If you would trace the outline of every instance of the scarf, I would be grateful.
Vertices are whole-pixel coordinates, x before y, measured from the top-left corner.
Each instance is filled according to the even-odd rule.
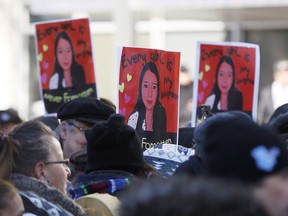
[[[11,178],[12,183],[14,184],[19,191],[21,195],[31,199],[31,198],[35,200],[35,198],[44,205],[51,207],[49,208],[55,207],[54,210],[58,212],[60,216],[61,215],[67,215],[66,211],[73,215],[82,216],[86,215],[80,206],[57,189],[49,186],[46,182],[38,180],[34,178],[23,175],[17,174],[13,174]]]
[[[82,196],[83,196],[94,193],[108,193],[112,195],[116,192],[125,189],[131,182],[131,176],[116,176],[110,175],[112,176],[107,176],[107,173],[102,175],[98,173],[94,174],[87,174],[81,175],[78,177],[77,184],[75,187],[69,189],[69,195],[72,199],[76,199]]]

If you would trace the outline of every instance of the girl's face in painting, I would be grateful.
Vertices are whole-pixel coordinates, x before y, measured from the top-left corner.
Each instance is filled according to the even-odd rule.
[[[219,69],[218,76],[217,74],[218,85],[221,92],[222,93],[228,93],[232,85],[233,79],[233,73],[231,65],[225,62],[224,62],[220,65]]]
[[[158,89],[158,85],[156,76],[149,70],[147,70],[143,78],[141,89],[142,93],[142,99],[146,109],[153,109],[157,99]]]
[[[58,42],[57,48],[57,58],[59,63],[61,67],[64,71],[66,70],[70,70],[72,63],[72,47],[71,47],[69,42],[66,40],[62,38],[60,38]]]

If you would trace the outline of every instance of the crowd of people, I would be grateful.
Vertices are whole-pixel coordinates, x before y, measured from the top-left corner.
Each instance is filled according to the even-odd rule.
[[[180,128],[178,145],[193,149],[194,154],[176,168],[171,175],[163,177],[155,164],[151,164],[145,160],[140,140],[135,129],[127,124],[124,117],[116,112],[116,106],[105,98],[80,97],[63,104],[57,110],[56,116],[41,116],[23,122],[14,109],[0,111],[1,128],[0,137],[0,189],[1,193],[0,206],[0,215],[101,215],[126,216],[175,215],[182,216],[195,215],[208,216],[212,215],[237,216],[277,216],[288,215],[287,207],[288,187],[287,175],[288,163],[287,141],[288,137],[287,104],[278,107],[265,125],[255,122],[250,115],[238,110],[215,113],[205,107],[206,114],[193,129],[189,124]],[[203,106],[198,109],[200,113]]]

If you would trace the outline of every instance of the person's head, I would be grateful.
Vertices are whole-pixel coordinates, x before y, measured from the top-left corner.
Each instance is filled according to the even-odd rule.
[[[124,123],[124,116],[119,114],[115,114],[110,116],[106,123],[104,122],[96,124],[90,129],[85,132],[88,143],[87,148],[87,165],[85,170],[88,174],[93,171],[110,170],[126,171],[138,176],[139,175],[143,174],[143,172],[147,167],[144,161],[143,152],[141,147],[141,143],[134,129]]]
[[[141,72],[140,76],[139,87],[137,103],[139,107],[143,106],[147,109],[153,109],[155,105],[155,104],[160,103],[159,96],[160,98],[160,87],[159,89],[160,84],[160,80],[158,70],[154,62],[147,62],[149,63],[145,64]]]
[[[286,103],[276,108],[272,114],[267,124],[269,124],[279,117],[279,116],[284,115],[288,113],[288,103]]]
[[[57,33],[55,41],[55,66],[55,71],[59,71],[57,72],[63,71],[70,70],[71,67],[74,61],[74,52],[72,42],[67,32],[63,31]]]
[[[59,125],[59,122],[56,116],[48,116],[42,115],[37,117],[31,120],[34,120],[39,121],[43,123],[49,127],[54,131]]]
[[[22,215],[24,211],[24,206],[21,198],[17,190],[14,185],[7,181],[2,179],[0,179],[0,195],[1,193],[0,200],[0,215],[3,216],[22,216]]]
[[[270,216],[283,216],[288,215],[288,211],[287,207],[288,203],[288,179],[287,170],[283,170],[285,171],[267,177],[263,179],[260,183],[253,187],[253,191],[254,195],[259,202],[263,204],[264,208],[266,209]]]
[[[222,94],[228,94],[228,93],[232,86],[233,87],[234,87],[235,79],[235,68],[233,60],[230,56],[222,56],[219,61],[217,66],[216,73],[216,85],[213,87],[215,88]]]
[[[111,114],[115,113],[115,110],[109,105],[95,98],[89,97],[80,97],[63,104],[58,108],[57,113],[57,117],[61,122],[56,132],[57,132],[61,142],[64,154],[64,158],[69,158],[72,153],[79,151],[86,148],[87,142],[85,135],[85,130],[92,127],[96,123],[100,121],[106,121]]]
[[[278,133],[280,137],[285,143],[287,150],[288,144],[288,103],[287,103],[280,106],[274,111],[267,124],[266,125],[273,130],[274,130]]]
[[[288,59],[282,59],[278,61],[273,65],[273,76],[274,80],[280,82],[283,86],[287,86],[288,84]]]
[[[188,68],[184,65],[183,64],[180,68],[179,82],[181,86],[185,86],[191,84],[189,83],[193,82],[193,80],[190,76]]]
[[[15,126],[21,123],[22,123],[22,121],[18,114],[18,112],[12,108],[10,108],[6,110],[1,110],[0,113],[0,131],[4,133],[5,134],[7,134],[13,130]]]
[[[201,104],[197,107],[196,115],[197,119],[196,117],[196,125],[200,124],[202,122],[213,115],[212,111],[211,113],[211,107],[209,105],[205,105]]]
[[[116,113],[116,105],[110,100],[106,98],[101,97],[99,100],[108,105],[112,107],[110,108],[113,108],[115,111]]]
[[[203,163],[205,174],[212,176],[217,176],[223,178],[230,178],[245,182],[252,183],[258,182],[264,177],[278,172],[288,167],[288,154],[283,142],[275,133],[267,128],[259,126],[246,113],[239,111],[227,111],[229,112],[218,113],[208,118],[195,128],[194,139],[201,158]]]
[[[46,181],[49,185],[54,187],[65,193],[66,191],[66,181],[69,174],[69,171],[66,165],[68,161],[63,161],[63,153],[59,141],[53,136],[53,132],[49,127],[38,121],[27,121],[17,126],[9,135],[1,134],[0,139],[0,178],[9,179],[12,174],[20,174]]]
[[[163,216],[189,216],[193,215],[210,216],[239,216],[265,216],[267,215],[262,206],[253,198],[252,193],[247,187],[239,183],[210,178],[189,178],[182,176],[175,177],[164,179],[153,179],[149,181],[132,184],[131,186],[121,199],[120,216],[148,216],[152,215]]]

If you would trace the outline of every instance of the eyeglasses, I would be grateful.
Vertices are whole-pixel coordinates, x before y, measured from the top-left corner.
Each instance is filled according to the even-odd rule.
[[[44,164],[63,164],[68,166],[69,164],[69,159],[64,159],[66,160],[52,161],[43,161]]]
[[[76,128],[82,132],[84,132],[88,130],[90,128],[83,128],[76,125],[72,122],[69,122],[68,124],[75,127]]]

